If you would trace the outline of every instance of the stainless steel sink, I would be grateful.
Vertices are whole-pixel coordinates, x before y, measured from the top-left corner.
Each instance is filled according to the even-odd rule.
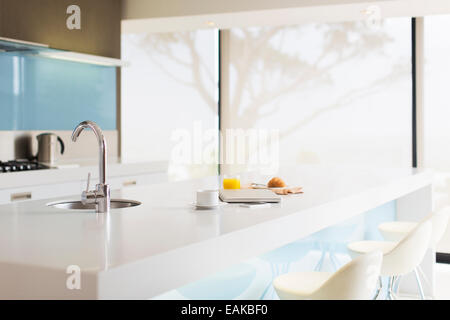
[[[81,201],[63,201],[61,202],[56,202],[47,204],[47,206],[53,207],[61,209],[76,210],[96,210],[96,204],[94,203],[83,204]],[[126,208],[133,207],[141,205],[141,202],[132,200],[118,199],[111,199],[110,204],[110,208],[113,209]]]

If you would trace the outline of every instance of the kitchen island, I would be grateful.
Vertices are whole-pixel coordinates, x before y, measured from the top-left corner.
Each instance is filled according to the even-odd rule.
[[[107,215],[87,211],[58,209],[46,205],[55,201],[79,199],[79,195],[57,199],[31,201],[0,206],[0,299],[126,299],[130,298],[145,299],[202,278],[251,257],[256,256],[349,219],[390,201],[397,201],[397,219],[418,221],[431,212],[431,174],[417,169],[374,169],[359,167],[297,166],[282,168],[277,174],[292,186],[303,186],[304,194],[284,196],[280,204],[272,204],[270,208],[250,209],[241,207],[237,204],[221,204],[217,210],[196,210],[193,205],[196,190],[219,188],[219,177],[209,177],[196,180],[132,187],[112,192],[111,197],[141,201],[143,205],[124,209],[114,209]],[[422,269],[432,280],[434,259],[431,249],[422,263]],[[81,288],[68,289],[67,280],[78,267],[81,273]],[[266,182],[270,177],[256,174],[242,175],[243,182]],[[406,278],[404,288],[415,292],[414,285]]]

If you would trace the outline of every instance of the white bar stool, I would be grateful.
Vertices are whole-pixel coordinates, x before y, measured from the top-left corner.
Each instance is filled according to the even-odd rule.
[[[269,263],[271,270],[271,277],[266,289],[260,298],[261,300],[268,299],[273,300],[275,293],[272,284],[272,280],[281,274],[288,273],[291,263],[297,261],[301,259],[308,254],[311,248],[311,243],[302,239],[271,251],[264,254],[260,256],[260,259]]]
[[[400,221],[392,221],[390,222],[381,223],[378,228],[384,239],[391,241],[399,241],[412,231],[420,222]],[[450,211],[450,207],[446,207],[426,217],[424,220],[430,219],[432,226],[432,234],[430,240],[430,247],[435,248],[441,239],[444,234],[447,227]]]
[[[380,241],[361,241],[350,243],[347,246],[352,256],[356,256],[377,250],[383,251],[383,261],[381,271],[381,276],[389,276],[388,293],[386,298],[391,300],[395,298],[394,288],[399,276],[412,272],[422,261],[429,246],[432,228],[430,220],[426,219],[405,237],[400,242]],[[376,300],[381,289],[381,284],[375,297]]]
[[[380,224],[378,228],[384,239],[391,241],[399,241],[411,232],[419,224],[418,222],[400,221],[392,221]],[[430,215],[426,219],[430,219],[432,226],[432,232],[429,247],[435,249],[445,232],[447,227],[449,217],[450,207],[446,207]],[[420,295],[423,300],[425,298],[422,287],[422,284],[419,276],[419,272],[421,273],[423,278],[428,282],[428,280],[419,266],[414,271],[419,290]]]
[[[326,272],[293,272],[282,275],[273,280],[273,285],[280,299],[285,300],[301,300],[305,299],[324,300],[335,300],[350,299],[359,300],[371,298],[376,287],[376,284],[379,277],[382,261],[382,253],[379,251],[363,255],[351,261],[334,273]]]

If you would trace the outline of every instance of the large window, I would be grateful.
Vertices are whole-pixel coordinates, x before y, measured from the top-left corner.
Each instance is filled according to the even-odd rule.
[[[121,114],[122,156],[124,162],[147,161],[163,161],[169,163],[169,174],[172,179],[183,179],[215,174],[217,172],[218,124],[217,83],[217,30],[210,29],[190,32],[122,34],[122,58],[132,64],[128,67],[122,69],[122,110]]]
[[[222,128],[257,128],[261,130],[279,130],[279,164],[356,164],[383,167],[411,167],[411,148],[411,18],[396,18],[382,21],[380,25],[370,26],[362,22],[354,22],[315,24],[281,27],[262,27],[230,30],[228,41],[224,42],[226,52],[224,64],[228,71],[227,105],[222,106],[227,116],[222,121]]]
[[[424,146],[424,163],[426,167],[434,169],[434,173],[433,194],[435,210],[450,204],[450,101],[448,97],[450,86],[449,80],[450,68],[450,39],[442,34],[450,28],[450,15],[444,16],[433,16],[425,17],[424,34],[424,55],[425,65],[424,88],[424,135],[425,139]],[[450,227],[437,249],[441,252],[445,252],[450,253]]]

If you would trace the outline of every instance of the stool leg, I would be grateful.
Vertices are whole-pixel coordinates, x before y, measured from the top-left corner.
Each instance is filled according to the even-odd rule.
[[[423,271],[420,265],[417,268],[419,275],[421,275],[421,277],[424,281],[426,285],[427,285],[430,289],[431,285],[429,280]]]
[[[273,288],[273,280],[277,275],[275,269],[274,264],[270,263],[271,271],[271,281],[267,286],[259,299],[260,300],[265,300],[268,295],[269,290],[272,288]]]
[[[341,265],[341,264],[337,258],[334,252],[335,251],[330,251],[329,256],[330,260],[332,263],[333,269],[335,270],[333,270],[334,272],[338,270],[340,265]]]
[[[424,300],[425,300],[425,297],[422,286],[417,269],[416,267],[414,270],[414,275],[415,273],[416,280],[418,287],[421,299]]]
[[[322,251],[321,256],[319,260],[314,269],[314,271],[321,271],[323,263],[325,259],[327,252],[321,245],[321,249]]]
[[[426,287],[429,287],[427,288],[431,289],[431,285],[430,281],[427,276],[422,269],[420,265],[417,268],[418,274],[419,272],[420,279],[422,279]],[[431,299],[434,299],[434,296],[431,296]]]
[[[282,274],[288,273],[290,265],[290,262],[280,265],[277,265],[276,271],[277,275],[273,277],[272,282],[274,278]],[[270,285],[270,289],[272,292],[271,297],[271,301],[275,299],[276,292],[272,284]]]
[[[394,291],[397,295],[399,291],[400,282],[401,278],[401,276],[397,276],[396,279],[394,289]]]
[[[378,283],[375,295],[373,298],[373,300],[377,300],[377,298],[378,298],[382,288],[382,279],[380,275],[378,278]]]
[[[395,298],[394,291],[393,293],[394,287],[394,285],[396,278],[395,276],[390,276],[389,279],[387,295],[386,299],[389,300],[394,300]]]

